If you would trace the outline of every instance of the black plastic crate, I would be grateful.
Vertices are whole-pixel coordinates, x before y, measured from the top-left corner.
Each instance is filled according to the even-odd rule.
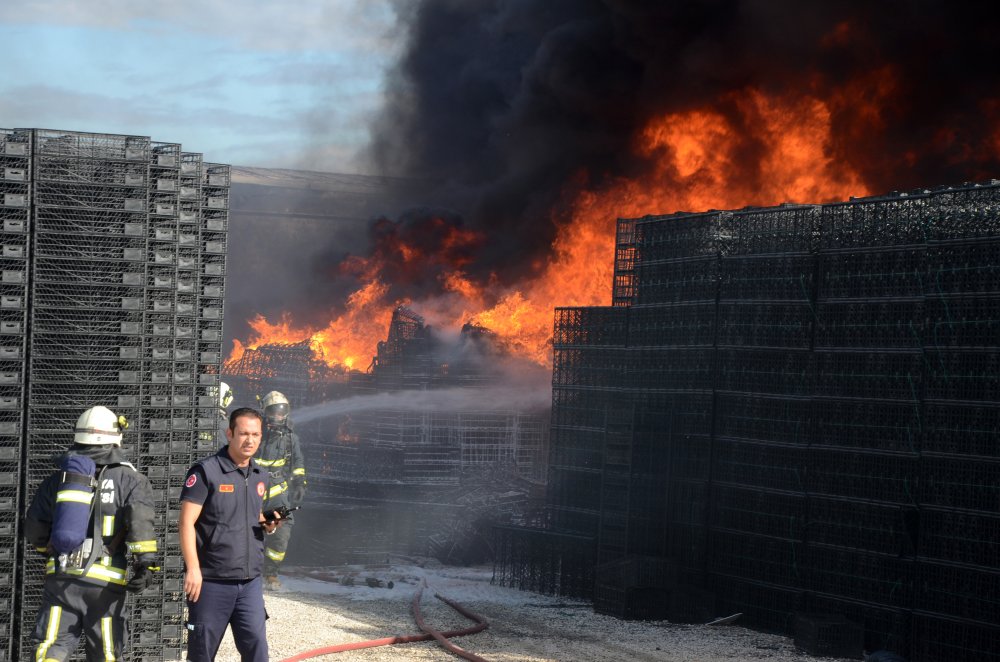
[[[922,507],[919,514],[919,553],[921,557],[932,560],[979,565],[986,567],[995,567],[1000,556],[1000,514],[993,512],[977,512],[942,508]]]
[[[922,439],[921,404],[917,401],[908,401],[860,399],[814,398],[810,404],[814,423],[812,441],[818,445],[876,451],[915,453],[920,450]]]
[[[671,591],[667,616],[668,620],[672,623],[707,623],[715,619],[717,615],[716,598],[715,592],[701,587],[681,585],[676,587]]]
[[[719,436],[739,440],[807,444],[810,440],[810,420],[812,405],[808,398],[774,397],[759,395],[720,393],[718,397],[715,432]]]
[[[805,449],[787,445],[756,443],[729,440],[720,438],[716,440],[712,458],[714,482],[795,492],[803,492],[806,488],[806,468],[805,461],[807,457]]]
[[[947,508],[960,508],[987,513],[996,513],[1000,502],[1000,461],[993,459],[973,459],[966,457],[951,457],[926,454],[921,458],[919,475],[920,479],[919,499],[921,504]]]
[[[708,480],[711,466],[710,457],[710,441],[706,430],[705,434],[699,434],[680,432],[672,432],[669,441],[669,446],[666,450],[669,455],[669,475],[673,479]]]
[[[691,214],[682,213],[664,216],[647,216],[636,220],[634,232],[634,242],[637,248],[637,260],[660,260],[680,257],[701,256],[714,256],[719,252],[720,242],[720,227],[722,214],[715,212]]]
[[[143,311],[110,310],[106,311],[60,308],[48,308],[41,306],[33,306],[31,313],[32,333],[67,334],[77,334],[88,335],[92,334],[113,335],[138,335],[142,331]]]
[[[998,235],[998,200],[1000,192],[995,182],[988,184],[967,184],[934,191],[930,199],[934,216],[934,239],[975,239],[992,237]]]
[[[992,402],[973,403],[925,400],[923,406],[924,435],[921,442],[923,451],[956,455],[977,456],[987,458],[1000,459],[1000,446],[996,442],[996,430],[1000,429],[1000,404]]]
[[[924,344],[924,302],[920,300],[824,301],[816,306],[815,347],[853,349],[873,348],[886,349],[918,349]]]
[[[888,195],[840,203],[823,205],[819,223],[821,248],[853,248],[880,247],[923,243],[931,237],[931,204],[927,196],[909,196]]]
[[[805,303],[813,300],[816,259],[813,255],[787,255],[779,255],[724,257],[720,264],[720,299],[724,301],[733,300],[758,300],[800,302]]]
[[[801,540],[805,531],[806,505],[806,495],[749,488],[739,488],[720,484],[713,487],[711,502],[711,521],[713,527],[737,532],[795,540]]]
[[[583,345],[589,346],[600,345],[622,346],[625,340],[630,311],[623,308],[599,307],[555,308],[555,315],[553,343],[557,350],[562,346]]]
[[[594,612],[612,616],[626,620],[661,620],[666,618],[669,610],[671,593],[667,590],[651,588],[624,588],[617,586],[609,586],[598,583],[594,589],[593,600]]]
[[[626,351],[623,355],[626,361],[624,374],[619,372],[619,379],[604,385],[613,385],[621,381],[634,388],[649,388],[684,391],[710,391],[712,387],[713,351],[709,349],[695,348],[666,348],[664,349],[638,349]]]
[[[1000,623],[1000,568],[964,565],[930,561],[920,559],[915,608],[919,610],[944,614],[954,617],[990,623]]]
[[[801,558],[804,576],[808,578],[806,584],[811,591],[900,608],[909,607],[913,598],[913,588],[916,565],[913,560],[888,555],[849,550],[842,547],[809,544]]]
[[[706,513],[708,501],[708,484],[702,481],[673,479],[669,483],[667,489],[666,518],[670,525],[679,524],[687,526],[701,526],[707,524]]]
[[[812,340],[814,309],[807,303],[764,302],[743,301],[739,302],[720,302],[719,307],[718,330],[718,345],[751,348],[756,347],[792,348],[809,349]]]
[[[715,592],[721,612],[725,614],[742,613],[740,623],[768,631],[786,634],[790,633],[794,620],[794,614],[801,609],[804,596],[800,590],[756,581],[749,581],[744,578],[712,573],[710,577],[710,588]]]
[[[628,322],[627,342],[629,346],[713,346],[715,335],[716,307],[715,302],[682,305],[660,306],[648,308],[635,306],[631,309]]]
[[[888,503],[907,505],[918,503],[918,460],[916,455],[863,452],[852,449],[826,448],[813,447],[807,450],[807,483],[809,494],[866,499]]]
[[[730,216],[724,216],[721,220],[721,228],[727,238],[725,242],[725,253],[731,255],[806,252],[814,250],[818,229],[820,207],[815,205],[802,205],[784,204],[779,206],[762,209],[747,209],[733,212]]]
[[[912,659],[918,662],[929,662],[941,660],[975,660],[979,662],[997,662],[1000,658],[1000,624],[958,619],[934,613],[925,613],[915,611],[913,615],[913,630]]]
[[[815,382],[816,394],[821,396],[890,399],[913,401],[919,399],[924,367],[924,358],[921,352],[859,350],[855,351],[813,351],[815,366]]]
[[[745,349],[719,348],[718,353],[718,375],[716,383],[719,390],[749,393],[784,395],[800,395],[810,392],[813,380],[812,369],[812,353],[808,351],[787,349]]]
[[[638,555],[631,555],[627,557],[595,566],[594,573],[597,584],[611,587],[618,586],[626,588],[648,588],[669,589],[674,587],[678,580],[678,570],[676,564],[669,558]]]
[[[925,345],[929,348],[944,350],[966,348],[995,349],[1000,341],[1000,297],[965,297],[927,297],[925,306],[927,319],[927,327],[925,335]]]
[[[927,295],[939,296],[1000,295],[1000,239],[995,235],[988,239],[981,240],[932,244],[928,250],[928,270]]]
[[[753,581],[759,581],[787,587],[798,587],[805,579],[806,566],[802,563],[804,548],[801,542],[782,538],[712,529],[709,533],[709,553],[708,566],[713,572]]]
[[[808,505],[807,530],[806,536],[810,543],[841,547],[857,551],[912,557],[916,551],[919,514],[916,509],[889,504],[851,499],[833,499],[810,495]]]
[[[839,614],[796,613],[794,625],[794,642],[796,647],[814,656],[860,659],[864,651],[864,627]]]
[[[859,299],[917,297],[924,296],[927,278],[926,252],[923,246],[913,246],[874,251],[848,251],[842,250],[819,253],[819,265],[818,302],[834,299]]]
[[[718,295],[719,279],[719,262],[717,258],[698,258],[663,260],[647,260],[643,257],[638,257],[635,270],[635,288],[634,305],[646,306],[698,301],[715,301]]]
[[[704,565],[707,554],[707,530],[705,526],[670,523],[666,542],[666,554],[675,561],[682,571],[699,573],[704,570]]]
[[[968,351],[928,349],[926,353],[927,374],[925,380],[925,392],[927,398],[939,400],[951,400],[991,402],[1000,402],[1000,347]]]

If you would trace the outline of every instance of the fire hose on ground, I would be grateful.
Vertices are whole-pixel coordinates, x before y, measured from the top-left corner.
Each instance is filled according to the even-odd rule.
[[[400,635],[378,639],[334,645],[306,651],[284,659],[280,662],[295,662],[329,654],[388,645],[434,640],[447,650],[471,662],[488,662],[483,658],[475,655],[450,642],[450,638],[473,634],[489,628],[489,623],[482,617],[472,612],[461,605],[435,593],[435,597],[443,602],[468,619],[474,621],[475,625],[462,629],[441,632],[426,624],[420,610],[420,603],[426,580],[422,580],[414,595],[411,605],[415,621],[424,634]]]

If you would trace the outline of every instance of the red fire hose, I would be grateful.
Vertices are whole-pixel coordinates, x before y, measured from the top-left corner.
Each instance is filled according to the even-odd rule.
[[[284,659],[280,662],[296,662],[324,655],[352,650],[435,639],[448,650],[472,662],[488,662],[483,659],[451,643],[448,638],[478,633],[490,625],[484,618],[437,594],[435,596],[469,619],[475,621],[475,625],[463,629],[441,632],[427,626],[420,611],[420,602],[426,581],[422,581],[413,597],[412,606],[414,617],[423,634],[400,635],[379,639],[341,644],[309,650]]]

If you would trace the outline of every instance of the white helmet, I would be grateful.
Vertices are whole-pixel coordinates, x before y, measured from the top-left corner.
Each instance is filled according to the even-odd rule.
[[[284,423],[290,412],[290,406],[286,397],[281,393],[277,391],[270,391],[261,399],[261,405],[268,423],[272,425],[280,425]]]
[[[75,443],[87,445],[104,445],[111,444],[121,446],[122,432],[128,427],[128,423],[124,416],[118,416],[109,409],[102,406],[96,406],[87,410],[79,417],[74,430],[75,434],[74,439]]]
[[[219,387],[219,406],[220,410],[225,410],[233,402],[234,394],[230,386],[225,382],[220,382]]]

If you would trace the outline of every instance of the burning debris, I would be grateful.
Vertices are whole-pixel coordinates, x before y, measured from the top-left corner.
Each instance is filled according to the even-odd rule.
[[[243,380],[247,394],[271,388],[298,394],[305,406],[298,408],[292,395],[293,415],[307,457],[316,468],[310,473],[312,513],[302,512],[301,517],[325,517],[333,511],[346,527],[336,527],[335,540],[315,539],[311,548],[354,558],[391,552],[429,554],[457,563],[488,558],[487,530],[496,522],[516,522],[541,500],[546,466],[549,399],[544,370],[518,360],[493,333],[470,323],[456,336],[441,335],[413,310],[401,306],[394,309],[386,340],[381,341],[366,373],[329,370],[307,340],[296,344],[270,344],[247,351],[224,367],[227,381]],[[525,373],[533,371],[540,397],[526,398]],[[509,384],[513,372],[522,372],[519,384]],[[326,394],[323,402],[315,402],[318,393]]]

